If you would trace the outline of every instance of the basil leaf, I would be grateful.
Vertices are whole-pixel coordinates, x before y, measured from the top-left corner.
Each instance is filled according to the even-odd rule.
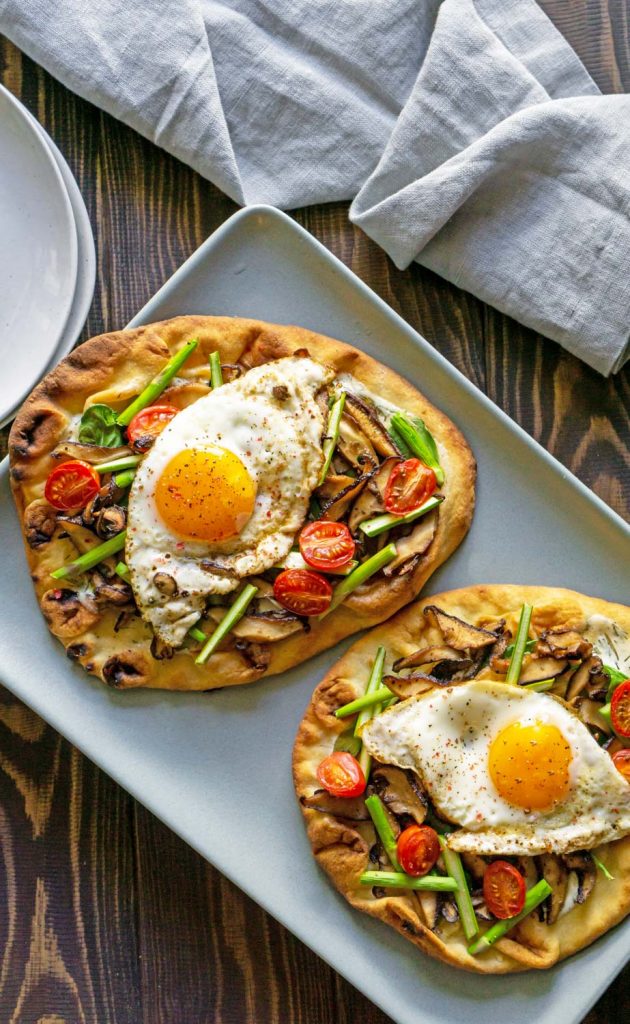
[[[104,404],[95,404],[88,408],[82,415],[79,430],[79,439],[80,443],[93,444],[108,447],[119,447],[123,442],[122,433],[116,422],[117,416],[113,409]]]

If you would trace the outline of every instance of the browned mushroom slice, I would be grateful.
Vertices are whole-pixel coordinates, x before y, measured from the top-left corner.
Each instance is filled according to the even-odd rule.
[[[395,815],[407,815],[413,818],[417,824],[423,824],[427,811],[426,799],[418,779],[413,773],[393,766],[385,765],[376,765],[372,771],[370,788],[379,795],[388,809]]]
[[[232,629],[232,633],[239,638],[262,643],[271,643],[285,638],[306,628],[304,620],[283,611],[265,611],[244,616]]]
[[[377,468],[379,460],[370,441],[360,429],[354,420],[344,414],[340,420],[339,436],[337,445],[341,453],[348,463],[363,471]]]
[[[364,488],[369,478],[368,473],[363,476],[355,480],[349,477],[350,483],[334,497],[322,505],[320,515],[321,519],[332,521],[339,521],[345,514],[351,504],[359,495]]]
[[[348,522],[351,532],[355,533],[361,523],[385,511],[384,494],[390,475],[395,465],[401,460],[396,456],[387,459],[370,475],[366,485],[352,508]]]
[[[368,439],[377,453],[383,456],[401,455],[381,422],[375,410],[367,403],[350,392],[346,392],[346,398],[345,409]]]
[[[585,696],[580,696],[575,699],[574,705],[581,721],[588,726],[591,726],[600,732],[611,735],[612,731],[611,727],[607,721],[599,713],[602,708],[602,704]]]
[[[151,642],[150,649],[152,656],[157,660],[170,660],[174,655],[175,649],[156,636],[154,636]]]
[[[440,630],[447,644],[457,650],[464,651],[476,651],[487,647],[496,642],[497,634],[478,627],[473,626],[458,618],[445,612],[437,606],[430,605],[424,608],[424,614],[432,624]]]
[[[27,542],[31,548],[38,548],[49,542],[53,535],[57,526],[57,517],[54,509],[44,499],[35,499],[26,509],[24,515],[24,529]]]
[[[551,925],[556,921],[562,908],[567,894],[568,874],[566,868],[558,856],[553,854],[542,854],[538,859],[543,876],[550,886],[552,891],[548,898],[546,920],[547,924]]]
[[[588,658],[592,652],[592,644],[583,637],[576,629],[550,629],[543,631],[536,645],[534,653],[538,656],[544,656],[560,658],[577,659]]]
[[[127,522],[127,514],[126,509],[118,505],[113,504],[103,508],[95,515],[95,527],[97,535],[104,540],[109,539],[120,533],[125,529]]]
[[[471,892],[471,900],[476,917],[480,920],[486,921],[490,921],[494,920],[493,916],[488,909],[482,892]]]
[[[506,673],[509,667],[509,659],[505,659],[505,652],[512,640],[512,635],[510,631],[505,629],[505,624],[503,619],[495,631],[499,634],[497,639],[490,651],[489,656],[489,666],[495,673],[500,674]]]
[[[435,686],[440,685],[438,680],[424,673],[419,673],[404,677],[389,675],[384,676],[382,682],[386,686],[397,696],[402,700],[411,697],[420,695],[431,689]]]
[[[353,821],[363,821],[370,820],[370,816],[365,804],[363,796],[351,798],[333,796],[324,789],[317,789],[310,797],[302,796],[299,801],[305,807]]]
[[[408,535],[396,540],[397,556],[383,569],[385,576],[402,575],[413,570],[420,559],[430,547],[436,533],[438,521],[438,509],[421,518]]]
[[[439,907],[438,893],[426,891],[428,892],[417,891],[415,894],[420,904],[426,926],[431,930],[435,929],[438,923]]]
[[[259,643],[272,643],[285,638],[306,628],[306,623],[302,618],[283,609],[252,612],[246,615],[232,627],[230,634],[239,639]],[[207,617],[218,624],[224,616],[225,610],[222,606],[207,608]]]
[[[264,671],[270,663],[271,657],[271,651],[268,645],[243,639],[237,639],[235,643],[235,647],[249,666],[258,671]]]
[[[133,592],[131,586],[122,579],[116,575],[111,578],[106,578],[99,572],[93,572],[92,577],[92,582],[94,597],[97,604],[102,604],[109,603],[117,605],[122,605],[130,603],[133,598]]]
[[[521,670],[518,681],[519,685],[551,679],[561,675],[567,667],[568,662],[565,660],[558,660],[554,658],[542,658],[538,659],[532,658],[525,663]]]
[[[51,457],[55,459],[69,458],[76,459],[93,464],[103,463],[129,456],[133,454],[131,448],[125,445],[114,448],[71,441],[66,441],[59,444],[51,453]]]
[[[608,676],[603,672],[601,659],[595,654],[581,663],[574,672],[567,687],[565,698],[568,703],[574,703],[579,696],[586,690],[591,696],[599,691],[606,691],[608,687]]]
[[[329,472],[326,477],[323,483],[317,490],[317,495],[321,503],[326,503],[335,498],[349,486],[356,482],[356,477],[345,474],[340,474]]]
[[[407,656],[397,659],[393,664],[393,669],[395,673],[405,669],[431,664],[443,660],[461,660],[461,653],[450,647],[446,646],[434,645],[435,646],[425,647]]]
[[[592,891],[596,878],[596,869],[593,860],[589,851],[582,850],[562,855],[562,860],[566,868],[570,871],[576,871],[578,879],[578,885],[576,897],[576,903],[580,904],[584,903]]]

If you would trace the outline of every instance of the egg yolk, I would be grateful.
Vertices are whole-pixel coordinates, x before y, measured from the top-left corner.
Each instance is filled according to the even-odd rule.
[[[242,461],[232,452],[217,446],[212,446],[207,449],[185,449],[174,456],[165,467],[157,483],[155,499],[159,515],[172,531],[185,538],[198,541],[222,541],[237,535],[245,526],[253,511],[256,491],[255,484]]]
[[[572,757],[570,746],[558,728],[552,724],[537,722],[530,724],[515,722],[503,729],[491,743],[489,751],[489,771],[495,787],[502,798],[512,805],[528,810],[549,810],[566,797],[570,785],[569,768]]]

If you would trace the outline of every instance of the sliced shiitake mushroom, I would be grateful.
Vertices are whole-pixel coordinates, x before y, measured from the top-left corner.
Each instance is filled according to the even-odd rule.
[[[151,655],[157,660],[171,660],[176,650],[158,637],[154,635],[150,647]]]
[[[329,502],[351,485],[355,483],[357,478],[343,473],[335,473],[329,471],[323,483],[317,490],[317,496],[322,504]]]
[[[564,904],[567,892],[568,874],[566,867],[557,855],[544,853],[538,859],[542,875],[551,887],[551,893],[546,902],[546,922],[550,925],[556,921]]]
[[[506,673],[509,667],[509,659],[505,659],[505,652],[512,640],[512,635],[510,631],[505,629],[505,622],[502,620],[495,631],[498,636],[489,653],[489,665],[493,672],[500,674]]]
[[[611,727],[604,717],[599,714],[602,708],[602,704],[585,696],[580,696],[574,699],[574,705],[581,721],[588,726],[591,726],[600,732],[608,735],[612,734]]]
[[[493,916],[488,909],[483,896],[483,893],[478,891],[473,891],[471,894],[471,901],[477,918],[484,921],[490,921],[494,920]]]
[[[420,695],[441,684],[438,680],[425,673],[414,673],[406,677],[391,675],[385,675],[382,681],[383,685],[388,687],[401,700]]]
[[[423,915],[426,927],[433,931],[436,927],[438,922],[439,909],[439,904],[438,893],[429,891],[423,892],[417,890],[415,894],[418,899]]]
[[[57,517],[54,509],[43,499],[37,499],[27,506],[24,515],[24,528],[26,540],[30,547],[36,549],[48,543],[54,534],[57,524]]]
[[[413,570],[422,556],[429,548],[434,538],[437,529],[438,519],[438,510],[436,509],[424,517],[416,524],[408,535],[396,540],[396,557],[383,569],[385,576],[402,575]]]
[[[462,654],[451,647],[440,645],[433,645],[431,646],[422,648],[416,651],[411,654],[398,659],[393,664],[393,669],[395,673],[405,669],[431,664],[443,660],[453,660],[457,661],[462,660]]]
[[[163,571],[157,571],[153,577],[153,583],[158,591],[165,596],[170,597],[175,597],[178,593],[178,584],[173,576]]]
[[[391,456],[396,455],[400,456],[400,452],[390,437],[373,407],[350,392],[346,392],[346,398],[345,409],[369,441],[377,453],[383,456]]]
[[[127,521],[127,514],[126,509],[118,505],[110,505],[101,509],[95,516],[95,529],[98,536],[105,540],[113,537],[120,533],[125,529]]]
[[[371,790],[379,795],[388,809],[395,815],[407,815],[413,818],[417,824],[422,824],[426,818],[427,808],[426,797],[418,779],[413,772],[392,766],[379,764],[373,767],[370,784]]]
[[[362,492],[369,478],[369,473],[357,479],[347,478],[351,481],[344,488],[333,497],[322,505],[320,515],[321,519],[332,521],[339,521],[345,514],[350,505]]]
[[[271,650],[266,644],[255,642],[251,642],[244,639],[237,639],[235,643],[235,647],[242,656],[248,665],[258,671],[264,671],[270,663],[271,657]]]
[[[568,703],[574,703],[578,697],[587,689],[589,693],[596,692],[598,688],[607,689],[608,679],[603,672],[601,659],[595,654],[583,661],[574,672],[567,687],[565,698]]]
[[[519,685],[529,684],[527,683],[542,681],[554,678],[562,674],[566,668],[568,663],[566,660],[558,660],[554,658],[531,658],[526,660],[521,670],[518,681]]]
[[[305,630],[308,624],[302,618],[283,609],[248,613],[232,627],[231,634],[239,639],[263,644],[276,642],[302,630]],[[207,611],[207,617],[218,623],[224,617],[224,609],[220,607],[210,607]]]
[[[355,534],[361,523],[385,511],[384,494],[390,475],[395,465],[400,462],[400,458],[397,456],[388,458],[374,471],[370,474],[366,485],[355,502],[349,516],[348,525],[351,532]]]
[[[131,586],[122,579],[116,575],[110,578],[106,578],[101,572],[94,571],[91,577],[94,599],[98,605],[109,603],[116,605],[124,605],[130,603],[133,599],[133,592]]]
[[[474,651],[485,648],[496,642],[497,634],[481,628],[473,626],[456,617],[445,612],[437,606],[430,605],[424,608],[424,614],[435,627],[439,629],[448,645],[460,651]]]
[[[461,858],[466,868],[476,881],[482,881],[487,867],[487,861],[481,855],[468,852],[462,852]]]
[[[108,462],[133,455],[131,448],[125,445],[112,448],[103,446],[72,441],[66,441],[59,444],[51,453],[51,457],[55,459],[76,459],[93,464]]]
[[[362,472],[377,468],[379,460],[371,443],[352,418],[345,414],[341,418],[339,429],[339,435],[337,446],[346,461]]]
[[[592,652],[592,644],[588,641],[575,629],[558,628],[554,629],[543,630],[534,650],[535,657],[547,657],[564,658],[575,660],[589,657]]]
[[[562,859],[565,866],[568,870],[577,872],[578,880],[578,886],[576,898],[576,903],[580,904],[584,903],[592,891],[595,884],[596,876],[596,869],[593,860],[589,851],[582,850],[562,855]]]

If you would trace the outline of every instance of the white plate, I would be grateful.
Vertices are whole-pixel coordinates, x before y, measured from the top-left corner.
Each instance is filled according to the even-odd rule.
[[[67,162],[54,142],[44,129],[27,110],[23,108],[51,151],[62,176],[69,198],[75,222],[78,245],[77,274],[76,286],[68,318],[57,346],[46,369],[50,368],[74,347],[85,323],[91,305],[94,292],[96,269],[96,259],[94,239],[88,212],[78,185]]]
[[[4,88],[0,87],[0,289],[0,355],[3,371],[0,377],[0,422],[6,421],[43,373],[57,347],[69,317],[77,282],[77,234],[71,205],[61,173],[49,148],[20,103]]]
[[[576,1024],[618,972],[629,953],[630,921],[612,930],[587,950],[549,971],[488,978],[464,974],[426,957],[386,926],[352,909],[335,891],[312,858],[291,782],[291,751],[297,727],[316,683],[347,646],[347,642],[276,679],[204,695],[110,690],[70,663],[46,627],[36,603],[21,547],[20,529],[10,500],[7,465],[0,472],[0,587],[5,589],[0,630],[0,669],[2,681],[190,844],[401,1024],[488,1024],[488,1020],[518,1024]],[[620,518],[552,458],[437,353],[343,265],[285,215],[261,206],[237,213],[200,248],[135,318],[134,325],[186,313],[239,315],[305,326],[354,343],[410,378],[464,430],[479,461],[478,508],[469,538],[429,582],[428,593],[485,581],[561,585],[627,602],[630,531]]]

